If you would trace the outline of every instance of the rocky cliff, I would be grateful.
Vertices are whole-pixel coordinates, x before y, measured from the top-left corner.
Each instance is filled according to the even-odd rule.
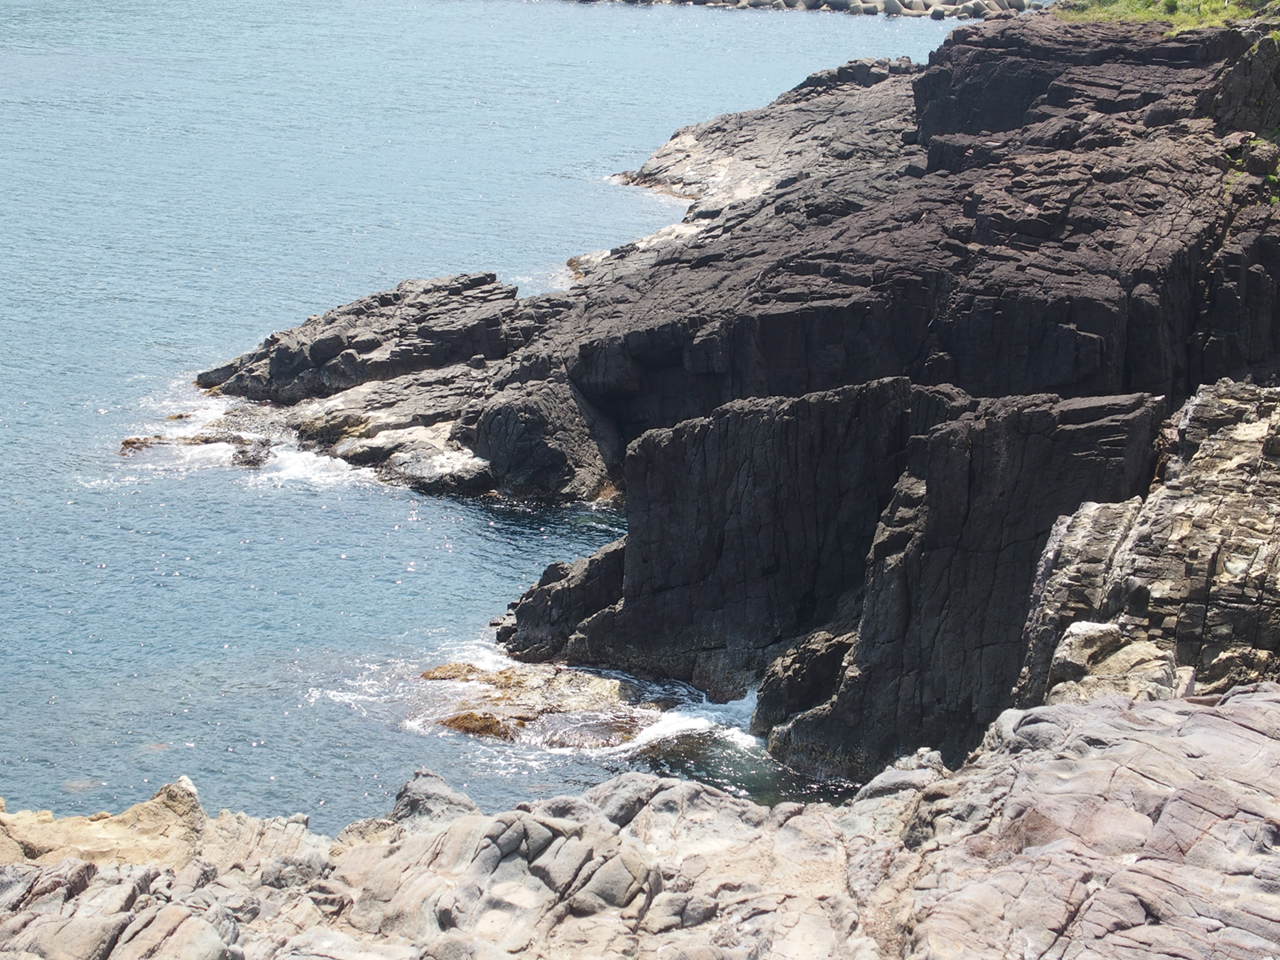
[[[867,779],[896,757],[926,746],[957,765],[1006,707],[1086,701],[1104,692],[1161,700],[1277,675],[1271,462],[1280,450],[1275,390],[1241,381],[1270,377],[1280,355],[1280,171],[1280,46],[1268,21],[1169,36],[1160,25],[1065,25],[1046,15],[959,28],[923,68],[903,61],[858,62],[813,76],[769,106],[682,130],[629,180],[693,198],[684,222],[637,243],[573,261],[579,279],[569,290],[524,300],[489,274],[410,283],[313,319],[200,379],[215,390],[283,404],[304,438],[425,490],[484,489],[550,500],[623,496],[629,535],[593,557],[551,567],[499,626],[499,638],[516,656],[613,666],[690,681],[725,699],[760,683],[755,728],[785,763],[813,773]]]
[[[1089,28],[1046,36],[1032,19],[957,35],[914,80],[917,129],[903,138],[928,143],[927,161],[852,219],[876,232],[873,212],[918,200],[924,184],[950,189],[965,172],[962,220],[947,206],[915,206],[915,227],[967,239],[966,259],[951,262],[943,309],[926,304],[921,352],[903,380],[881,380],[833,392],[728,404],[708,416],[649,431],[629,446],[623,468],[630,533],[625,547],[614,547],[609,593],[596,578],[585,604],[574,572],[518,603],[499,635],[518,656],[614,664],[689,680],[728,698],[763,676],[755,725],[781,760],[811,772],[864,778],[900,753],[928,744],[957,762],[1014,695],[1027,706],[1048,694],[1048,664],[1072,622],[1110,617],[1073,597],[1046,611],[1045,591],[1066,590],[1039,559],[1047,543],[1064,564],[1083,562],[1059,546],[1065,536],[1088,558],[1105,551],[1122,524],[1113,507],[1097,507],[1097,530],[1057,522],[1086,502],[1135,500],[1127,509],[1159,516],[1169,509],[1169,479],[1191,455],[1167,450],[1172,432],[1204,437],[1242,412],[1221,400],[1230,385],[1203,392],[1162,433],[1159,420],[1197,383],[1219,370],[1269,372],[1275,348],[1271,173],[1262,172],[1258,195],[1214,227],[1210,195],[1170,194],[1165,150],[1202,167],[1199,191],[1217,188],[1231,206],[1247,169],[1268,170],[1278,154],[1269,140],[1233,130],[1240,122],[1262,126],[1271,94],[1242,98],[1242,83],[1275,83],[1274,49],[1217,31],[1172,40],[1129,28]],[[1181,600],[1147,614],[1168,633],[1157,651],[1130,646],[1109,669],[1158,671],[1164,696],[1180,688],[1178,668],[1195,669],[1209,687],[1272,675],[1267,609],[1232,614]],[[1207,559],[1231,542],[1256,552],[1255,508],[1233,491],[1255,481],[1237,473],[1243,452],[1231,445],[1220,469],[1180,497],[1183,512],[1205,513]],[[655,158],[639,178],[686,181],[701,142],[723,143],[749,116],[685,132]],[[895,309],[933,297],[920,265],[960,248],[938,236],[882,255],[885,276],[914,271],[917,282],[896,289]],[[1268,560],[1236,559],[1248,571],[1235,603],[1256,605]],[[581,617],[549,622],[540,613],[550,588]],[[1138,594],[1170,571],[1151,561],[1129,575]],[[845,233],[843,245],[809,257],[857,257],[863,240]],[[988,399],[927,387],[936,366],[948,380]],[[794,352],[816,366],[832,354],[808,341]],[[1166,565],[1179,562],[1160,541],[1145,546]],[[788,348],[782,340],[762,355],[782,363]],[[1265,416],[1249,429],[1264,443]],[[797,307],[786,332],[804,324]]]
[[[512,495],[579,499],[622,484],[624,447],[646,430],[700,417],[736,398],[799,395],[896,375],[988,396],[1053,392],[1066,397],[1147,391],[1181,400],[1196,386],[1271,361],[1278,341],[1273,287],[1280,256],[1273,238],[1276,146],[1260,136],[1280,124],[1276,44],[1264,27],[1215,30],[1169,38],[1159,25],[1066,25],[1037,15],[958,29],[924,69],[904,63],[857,63],[812,77],[769,107],[681,131],[633,180],[699,196],[683,223],[644,241],[577,262],[583,280],[566,292],[522,300],[488,275],[403,285],[278,334],[257,350],[199,379],[226,392],[288,403],[303,433],[363,462],[388,463],[426,428],[488,464],[487,482]]]

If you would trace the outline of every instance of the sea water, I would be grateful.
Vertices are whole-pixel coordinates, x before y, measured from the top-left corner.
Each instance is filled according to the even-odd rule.
[[[488,622],[551,562],[583,556],[623,532],[618,516],[426,497],[382,485],[366,472],[286,446],[260,471],[231,467],[225,448],[186,447],[119,455],[121,438],[209,420],[222,406],[191,388],[192,374],[254,346],[265,334],[408,277],[490,269],[532,293],[556,286],[566,257],[635,239],[681,216],[673,201],[608,182],[607,175],[637,166],[680,125],[764,103],[811,72],[858,56],[927,56],[949,25],[830,14],[514,0],[6,0],[0,7],[0,505],[0,789],[11,805],[70,813],[123,808],[183,773],[195,779],[206,806],[269,815],[306,811],[321,831],[382,811],[415,766],[433,767],[488,808],[587,786],[626,768],[670,770],[769,797],[788,783],[743,730],[751,704],[710,707],[685,690],[678,707],[621,749],[556,750],[468,737],[427,722],[432,697],[418,673],[451,660],[500,664]]]

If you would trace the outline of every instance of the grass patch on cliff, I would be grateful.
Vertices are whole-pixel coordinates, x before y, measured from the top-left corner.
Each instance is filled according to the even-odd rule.
[[[1145,21],[1170,23],[1174,33],[1201,27],[1219,26],[1230,20],[1251,18],[1272,4],[1269,0],[1061,0],[1050,8],[1058,17],[1068,22],[1097,21]]]

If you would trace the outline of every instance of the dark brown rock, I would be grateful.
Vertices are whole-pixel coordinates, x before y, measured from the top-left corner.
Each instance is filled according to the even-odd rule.
[[[1049,396],[987,400],[974,413],[940,426],[912,445],[908,464],[880,521],[869,556],[862,610],[836,691],[829,700],[791,718],[770,733],[770,749],[791,766],[823,773],[862,778],[891,758],[924,745],[939,747],[953,762],[974,745],[989,722],[1008,705],[1024,652],[1022,630],[1029,606],[1029,588],[1041,551],[1058,516],[1075,508],[1085,490],[1091,500],[1121,500],[1143,490],[1150,479],[1163,403],[1144,394],[1118,397],[1061,401]]]
[[[588,561],[610,575],[592,577],[590,593],[579,586],[593,567],[554,568],[516,607],[513,620],[498,636],[516,656],[534,659],[564,657],[574,662],[617,665],[640,672],[691,681],[719,698],[739,697],[770,661],[805,632],[832,619],[843,595],[860,582],[877,519],[901,470],[909,437],[974,404],[958,391],[915,387],[900,377],[796,399],[736,401],[707,417],[646,434],[630,446],[626,462],[628,537]]]

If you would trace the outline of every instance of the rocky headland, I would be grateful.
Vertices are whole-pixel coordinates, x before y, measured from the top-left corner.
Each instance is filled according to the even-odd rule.
[[[234,421],[282,417],[304,442],[421,490],[623,505],[629,533],[593,556],[551,566],[498,624],[498,640],[518,659],[612,667],[695,684],[722,700],[759,688],[753,727],[790,768],[864,783],[853,802],[760,807],[701,785],[631,774],[587,792],[488,815],[426,773],[406,787],[391,818],[355,824],[332,842],[293,822],[205,815],[187,783],[114,818],[0,813],[0,956],[329,958],[644,957],[1268,957],[1280,947],[1280,571],[1280,389],[1269,385],[1280,355],[1280,33],[1265,19],[1171,36],[1161,24],[1071,24],[1033,13],[958,28],[928,62],[860,61],[814,75],[767,107],[683,129],[627,181],[691,199],[684,221],[639,242],[575,259],[570,289],[525,299],[490,273],[409,282],[314,318],[198,379],[202,386],[253,402]]]

